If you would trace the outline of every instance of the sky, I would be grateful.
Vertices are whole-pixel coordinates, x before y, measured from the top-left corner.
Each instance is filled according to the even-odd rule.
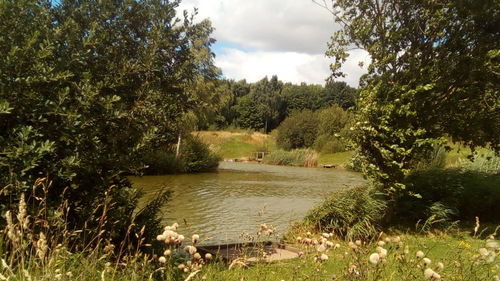
[[[280,80],[297,84],[304,82],[311,84],[324,84],[325,80],[331,73],[329,66],[332,60],[324,55],[327,48],[327,43],[335,30],[339,28],[334,21],[333,16],[325,9],[317,5],[311,0],[183,0],[178,10],[193,11],[194,6],[198,8],[198,14],[197,19],[209,18],[215,30],[212,36],[217,41],[212,48],[216,56],[215,61],[217,66],[221,68],[225,78],[238,80],[245,79],[249,82],[255,82],[267,76],[277,75]],[[354,50],[343,68],[348,77],[335,79],[346,82],[353,87],[358,87],[359,77],[367,71],[357,64],[362,61],[368,66],[369,58],[366,52],[362,50]]]

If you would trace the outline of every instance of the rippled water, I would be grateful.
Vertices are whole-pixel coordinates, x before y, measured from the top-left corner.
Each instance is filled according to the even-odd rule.
[[[170,224],[177,221],[181,226],[178,232],[188,236],[194,233],[200,234],[201,237],[210,238],[205,244],[224,243],[238,241],[241,233],[254,234],[261,223],[271,224],[282,234],[293,221],[300,220],[311,207],[322,200],[332,191],[364,182],[359,174],[335,169],[289,167],[267,165],[254,163],[221,162],[218,172],[212,173],[135,177],[131,178],[134,184],[145,192],[144,202],[151,199],[163,185],[173,190],[172,198],[162,209],[164,224]]]

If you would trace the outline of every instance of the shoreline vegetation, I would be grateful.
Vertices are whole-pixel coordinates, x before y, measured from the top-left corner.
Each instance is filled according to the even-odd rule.
[[[141,0],[105,1],[0,0],[0,247],[0,281],[154,280],[159,281],[237,280],[400,281],[500,281],[499,243],[500,167],[500,131],[498,93],[500,57],[498,25],[498,0],[470,1],[362,1],[315,1],[329,10],[337,24],[325,53],[332,59],[330,79],[323,85],[279,81],[277,74],[251,83],[226,79],[215,63],[213,29],[210,19],[196,19],[197,9],[179,14],[180,1]],[[137,207],[142,194],[126,176],[134,175],[214,171],[221,158],[253,157],[254,152],[265,152],[264,163],[312,167],[325,164],[362,172],[368,183],[331,194],[285,233],[276,233],[270,221],[256,226],[255,232],[241,238],[260,245],[272,236],[283,237],[284,242],[302,250],[296,259],[267,263],[262,248],[249,249],[258,256],[242,255],[227,263],[198,249],[202,236],[183,237],[182,222],[161,226],[161,209],[173,195],[166,186],[160,190],[146,206]],[[369,62],[357,89],[335,79],[345,76],[342,70],[353,45],[366,52]],[[200,130],[239,128],[249,131],[201,131]]]

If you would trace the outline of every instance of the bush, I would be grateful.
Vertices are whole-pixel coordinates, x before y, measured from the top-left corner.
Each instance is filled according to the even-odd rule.
[[[346,190],[342,190],[334,192],[323,202],[311,210],[305,217],[306,222],[311,223],[320,231],[330,231],[347,240],[363,239],[364,240],[369,239],[379,233],[382,219],[386,210],[386,203],[382,196],[378,194],[369,186],[357,186]]]
[[[322,135],[318,136],[314,143],[314,149],[317,151],[324,153],[332,153],[345,152],[347,147],[345,141],[338,137],[326,135]]]
[[[403,222],[413,224],[420,220],[426,220],[433,215],[433,220],[442,225],[445,225],[455,220],[462,220],[473,221],[476,215],[483,221],[499,222],[500,218],[500,214],[496,209],[500,200],[500,173],[487,173],[463,169],[432,169],[417,171],[408,176],[405,181],[406,187],[408,192],[396,201],[394,206],[395,214],[394,218],[401,220],[393,223]]]
[[[291,113],[293,114],[284,120],[277,129],[278,133],[277,132],[276,142],[279,147],[286,150],[301,148],[308,148],[312,146],[317,136],[318,126],[318,119],[317,114],[309,110],[305,110],[303,111]]]
[[[185,138],[184,142],[181,146],[181,151],[180,158],[183,168],[183,172],[193,173],[194,172],[204,172],[211,171],[217,168],[221,158],[217,155],[211,152],[207,144],[203,143],[202,141],[194,137],[190,136]]]
[[[175,157],[175,153],[170,151],[166,151],[156,150],[157,151],[152,151],[144,155],[143,161],[147,167],[144,170],[144,174],[149,175],[154,175],[167,174],[178,173],[183,172],[183,166],[181,161]]]
[[[275,151],[270,154],[266,155],[263,160],[264,163],[278,165],[298,166],[307,167],[313,167],[317,166],[317,162],[318,156],[316,152],[312,150],[308,149],[294,149],[296,150],[289,151],[279,150]]]

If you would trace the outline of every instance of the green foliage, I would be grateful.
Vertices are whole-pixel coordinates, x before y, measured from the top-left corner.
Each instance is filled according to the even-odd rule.
[[[2,190],[0,197],[1,211],[16,204],[20,194],[27,193],[38,177],[48,177],[52,182],[49,192],[47,213],[54,214],[52,207],[67,201],[70,214],[67,218],[68,228],[82,229],[82,238],[91,232],[105,230],[104,234],[108,239],[121,240],[131,222],[139,193],[133,188],[124,175],[138,172],[145,166],[141,162],[142,155],[175,142],[181,126],[178,121],[189,111],[208,104],[214,97],[199,89],[200,84],[217,76],[209,46],[213,41],[208,37],[212,29],[208,20],[195,25],[187,15],[182,19],[176,17],[177,1],[168,2],[153,0],[131,1],[62,1],[53,5],[51,1],[37,1],[33,0],[13,1],[0,1],[0,186]],[[87,221],[109,204],[114,207],[107,211],[109,221]]]
[[[398,199],[394,206],[395,213],[394,216],[395,222],[408,224],[412,225],[419,221],[424,221],[428,219],[432,216],[435,223],[439,223],[445,225],[456,220],[471,221],[477,216],[483,221],[487,221],[496,222],[500,221],[500,217],[496,209],[500,198],[500,174],[463,169],[430,169],[415,172],[408,176],[405,181],[408,192],[408,194]]]
[[[185,172],[191,173],[194,172],[204,172],[211,171],[217,168],[219,161],[221,160],[219,156],[211,152],[207,144],[203,142],[197,138],[193,137],[186,137],[181,148],[180,159],[182,163],[184,173]]]
[[[358,100],[359,113],[355,140],[359,147],[365,173],[375,183],[394,198],[400,196],[404,189],[403,178],[411,172],[413,164],[432,150],[435,145],[444,144],[448,136],[455,141],[462,142],[472,147],[489,145],[497,151],[500,147],[500,129],[498,89],[498,45],[500,35],[495,28],[498,24],[498,4],[495,0],[475,1],[376,1],[345,0],[332,2],[331,12],[342,28],[334,34],[328,53],[335,61],[332,67],[334,77],[342,75],[340,68],[348,56],[348,51],[353,45],[367,51],[371,59]]]
[[[300,166],[305,167],[315,167],[317,164],[318,155],[315,151],[308,149],[295,149],[290,151],[278,150],[274,151],[270,154],[266,155],[263,160],[264,163],[272,164],[277,165]]]
[[[312,209],[305,217],[305,221],[312,224],[320,231],[332,232],[347,240],[363,239],[364,240],[374,237],[380,232],[381,223],[386,209],[386,203],[382,195],[376,193],[374,189],[366,186],[358,186],[347,189],[334,192],[320,204]]]
[[[312,148],[323,153],[333,153],[346,151],[350,134],[350,128],[353,119],[352,114],[344,110],[338,105],[333,106],[314,112],[307,110],[293,113],[283,121],[277,129],[278,133],[276,139],[278,146],[286,150],[298,148]]]
[[[277,145],[286,150],[301,148],[307,148],[312,146],[317,136],[318,130],[318,118],[317,114],[309,110],[305,110],[300,112],[296,112],[282,122],[278,128],[278,132],[276,138]]]

